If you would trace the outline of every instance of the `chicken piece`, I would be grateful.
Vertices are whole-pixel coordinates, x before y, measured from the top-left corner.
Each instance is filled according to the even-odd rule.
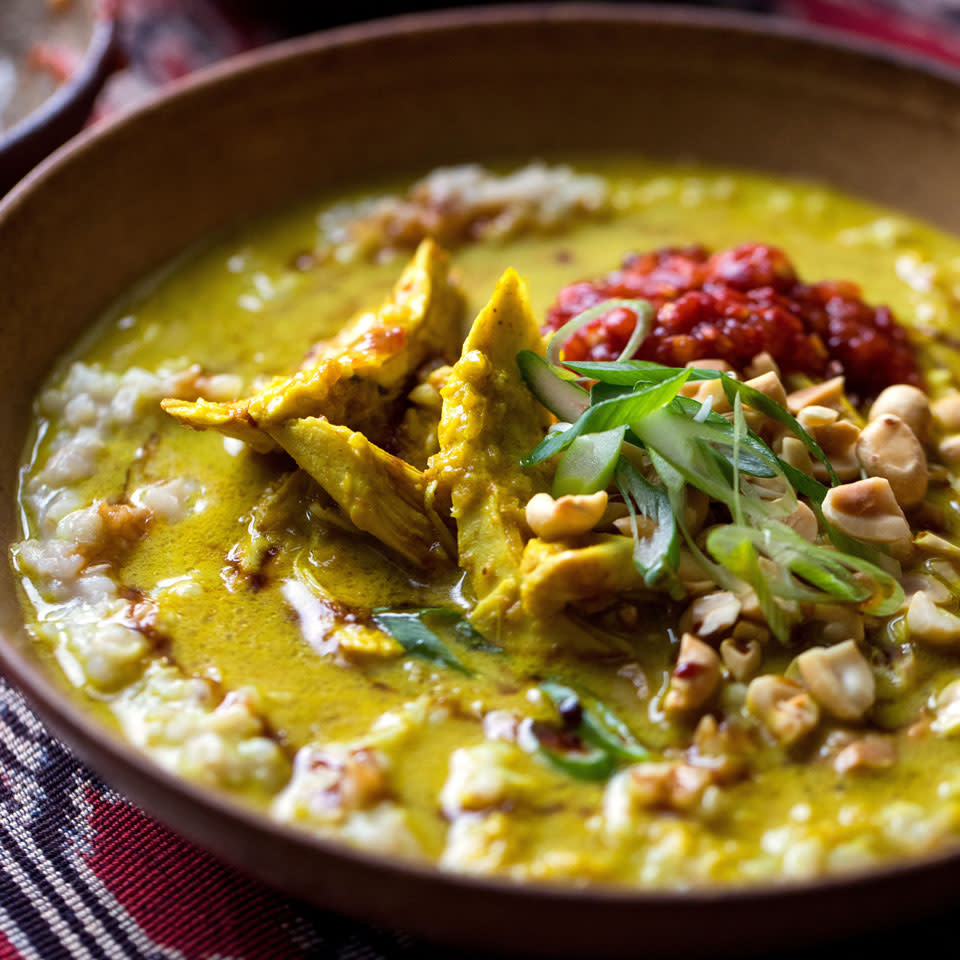
[[[188,401],[175,398],[166,398],[161,401],[161,406],[164,411],[175,418],[181,425],[197,430],[213,429],[225,436],[242,441],[258,453],[267,453],[275,449],[275,445],[268,436],[260,430],[247,411],[248,401],[216,402],[202,399],[194,401]]]
[[[523,606],[532,616],[541,618],[560,611],[568,604],[584,601],[611,600],[623,592],[644,590],[644,581],[633,562],[633,542],[631,538],[613,534],[595,534],[574,544],[569,541],[545,541],[538,538],[531,539],[524,549],[522,561],[523,576],[521,593]]]
[[[520,460],[542,439],[550,423],[549,413],[530,395],[515,360],[518,352],[525,349],[543,353],[543,341],[530,306],[527,291],[516,272],[510,269],[501,277],[491,300],[475,320],[458,360],[441,392],[443,401],[439,430],[439,452],[430,460],[427,475],[436,485],[438,498],[449,496],[458,532],[460,566],[466,571],[478,601],[472,619],[480,632],[495,640],[501,633],[501,626],[520,599],[521,569],[526,536],[525,505],[535,493],[548,487],[544,466],[527,471],[520,466]]]
[[[430,567],[450,560],[457,555],[452,536],[433,507],[427,504],[427,482],[422,472],[375,445],[362,434],[319,418],[308,417],[289,421],[269,430],[270,437],[291,456],[340,506],[357,528],[370,534],[420,567]]]
[[[335,337],[318,349],[302,368],[290,376],[280,378],[251,397],[227,403],[165,399],[160,406],[182,424],[195,429],[211,429],[245,442],[261,453],[275,448],[266,430],[294,418],[323,416],[332,423],[347,425],[382,443],[388,439],[394,409],[413,373],[429,360],[453,360],[459,343],[463,298],[460,290],[449,281],[449,256],[430,240],[423,241],[386,302],[377,310],[360,314]]]
[[[249,513],[244,537],[230,550],[228,557],[244,575],[253,576],[262,571],[284,530],[293,521],[298,510],[306,514],[309,488],[312,484],[310,478],[300,470],[293,470],[274,481],[269,485]]]
[[[430,457],[437,453],[439,448],[438,429],[442,403],[441,391],[451,370],[451,366],[443,365],[430,370],[425,376],[421,371],[419,383],[407,394],[410,404],[397,428],[392,449],[395,454],[420,469],[426,469]]]

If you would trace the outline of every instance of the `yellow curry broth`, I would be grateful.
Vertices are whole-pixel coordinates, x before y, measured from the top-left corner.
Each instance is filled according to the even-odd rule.
[[[593,625],[609,639],[610,657],[578,656],[555,646],[525,661],[494,652],[456,648],[469,673],[460,673],[405,655],[346,662],[312,648],[281,590],[297,573],[349,607],[466,605],[458,572],[411,570],[368,537],[358,539],[300,502],[279,538],[283,546],[255,585],[228,561],[263,490],[291,465],[282,454],[250,455],[213,434],[188,431],[156,412],[116,431],[95,475],[76,484],[80,501],[117,498],[135,481],[190,474],[203,503],[176,524],[155,524],[118,566],[118,581],[158,599],[163,648],[185,674],[206,677],[224,691],[255,687],[259,711],[288,761],[307,743],[347,742],[364,737],[382,715],[427,694],[450,711],[446,719],[420,728],[391,753],[390,791],[409,812],[410,827],[430,859],[442,856],[450,827],[439,800],[454,749],[484,743],[483,714],[499,709],[546,720],[552,713],[531,683],[547,674],[575,679],[616,711],[651,750],[688,743],[694,724],[665,720],[661,703],[679,640],[671,628],[680,610],[656,595],[641,603],[638,624],[628,626],[611,613]],[[602,821],[604,783],[568,778],[531,756],[525,759],[523,796],[486,820],[489,847],[499,842],[505,853],[487,861],[447,859],[454,869],[499,869],[523,877],[595,879],[645,885],[747,881],[849,868],[927,848],[929,836],[952,837],[960,814],[960,749],[950,739],[912,736],[899,731],[900,761],[890,770],[840,778],[827,763],[784,764],[784,751],[771,747],[754,758],[755,775],[723,789],[708,814],[695,818],[635,810],[629,831],[613,830]],[[849,278],[862,285],[866,301],[888,303],[901,321],[943,331],[960,321],[960,242],[915,221],[817,187],[732,172],[631,163],[590,163],[610,180],[613,209],[607,216],[572,224],[562,231],[466,245],[452,255],[473,319],[508,264],[527,278],[538,319],[562,284],[610,270],[627,252],[697,242],[716,249],[755,239],[784,247],[803,278]],[[77,358],[115,372],[199,364],[209,372],[239,374],[248,393],[259,377],[283,374],[297,366],[314,343],[330,336],[356,311],[374,306],[390,290],[402,263],[310,263],[301,256],[316,244],[316,200],[191,252],[116,305],[53,374],[54,384]],[[926,679],[904,703],[882,683],[876,715],[893,730],[910,721],[922,699],[958,674],[955,658],[921,654],[915,670]],[[39,437],[24,469],[28,478],[43,466],[62,423],[40,416]],[[956,369],[955,355],[930,347],[932,381]],[[266,809],[277,788],[247,785],[234,791]],[[39,628],[39,643],[56,648],[63,635]],[[105,696],[88,688],[77,693],[91,707]],[[956,516],[954,493],[948,492],[943,507]]]

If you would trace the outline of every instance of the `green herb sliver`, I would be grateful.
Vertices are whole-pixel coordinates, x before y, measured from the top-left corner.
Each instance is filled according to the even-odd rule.
[[[539,690],[548,698],[567,725],[566,730],[560,731],[535,723],[531,729],[538,753],[553,767],[566,775],[585,780],[600,780],[608,778],[621,762],[638,762],[650,759],[650,751],[640,743],[616,713],[597,698],[558,681],[548,680],[539,684]]]
[[[739,395],[745,405],[776,421],[789,430],[803,442],[807,448],[824,466],[833,485],[838,485],[840,482],[831,464],[822,449],[793,415],[778,403],[758,390],[725,374],[720,374],[720,380],[726,396],[732,405],[735,396]]]
[[[731,524],[715,528],[708,536],[706,546],[715,559],[753,587],[770,626],[784,643],[788,638],[778,600],[818,603],[853,603],[868,614],[889,615],[899,610],[904,600],[903,588],[890,574],[862,558],[830,548],[810,543],[784,524],[772,522],[759,528]],[[761,564],[761,557],[771,561],[765,569]]]
[[[615,481],[629,512],[634,543],[633,558],[635,566],[642,575],[647,586],[651,588],[666,578],[673,580],[679,556],[679,545],[674,512],[666,489],[650,483],[629,460],[621,456],[616,468]],[[653,532],[648,536],[640,537],[637,519],[638,513],[656,524]]]
[[[379,609],[372,611],[372,621],[382,630],[394,638],[407,653],[470,676],[473,672],[454,654],[435,631],[428,626],[425,619],[443,624],[462,643],[470,649],[492,651],[499,649],[487,642],[464,618],[458,611],[442,608],[424,608],[416,611],[394,611]]]
[[[606,489],[613,478],[624,437],[626,426],[620,426],[608,431],[581,435],[572,442],[557,467],[552,486],[552,493],[555,498],[571,494],[590,494]]]
[[[653,306],[647,301],[642,299],[608,299],[575,316],[554,332],[547,347],[547,361],[553,364],[561,363],[560,354],[565,344],[582,328],[606,316],[615,309],[624,308],[634,313],[636,317],[635,327],[623,352],[621,358],[637,350],[649,331],[654,314]]]
[[[791,625],[784,609],[797,602],[851,604],[870,614],[887,615],[898,610],[902,601],[898,564],[880,549],[845,536],[826,521],[820,508],[829,488],[786,463],[746,424],[745,409],[754,410],[786,428],[822,463],[832,485],[840,483],[823,450],[790,412],[758,389],[715,370],[669,367],[645,361],[625,360],[614,362],[571,362],[565,366],[582,377],[593,379],[588,408],[570,425],[558,425],[522,462],[529,467],[569,448],[554,494],[599,491],[611,472],[630,515],[634,544],[633,559],[647,586],[679,593],[676,575],[680,534],[706,575],[723,588],[742,591],[745,583],[753,587],[771,629],[786,642]],[[703,551],[687,530],[683,521],[688,490],[693,487],[728,509],[734,522],[713,529]],[[782,522],[797,509],[799,493],[807,498],[831,547],[808,543]],[[718,380],[733,410],[732,418],[713,411],[710,399],[703,403],[679,393],[689,380]],[[640,515],[654,522],[654,531],[641,537]],[[636,447],[630,460],[623,458],[624,443]],[[653,470],[640,469],[644,454]]]
[[[678,394],[680,389],[689,378],[689,371],[683,370],[677,372],[675,376],[641,390],[607,400],[591,406],[566,430],[549,434],[522,461],[523,466],[532,466],[545,460],[567,448],[581,434],[603,432],[622,426],[628,426],[666,405]]]
[[[635,387],[639,384],[650,384],[659,382],[672,376],[681,368],[670,367],[650,361],[634,360],[623,360],[619,361],[564,361],[563,365],[583,377],[612,385]],[[720,371],[691,367],[690,372],[690,379],[695,381],[720,378]]]

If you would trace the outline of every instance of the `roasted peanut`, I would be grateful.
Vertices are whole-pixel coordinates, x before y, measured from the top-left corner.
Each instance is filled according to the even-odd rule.
[[[906,384],[895,384],[883,390],[877,397],[870,409],[868,421],[872,422],[886,414],[896,415],[910,428],[921,443],[925,442],[929,434],[932,416],[930,404],[926,394],[917,387]]]
[[[526,519],[530,528],[536,535],[545,540],[554,540],[583,534],[593,529],[603,516],[608,502],[608,495],[604,490],[588,495],[567,495],[556,500],[547,493],[536,494],[526,505]]]
[[[798,501],[796,508],[791,514],[783,519],[783,523],[793,529],[798,535],[811,542],[816,542],[819,528],[817,517],[809,506],[801,501]]]
[[[937,446],[937,451],[940,458],[944,463],[953,465],[960,462],[960,433],[947,435]]]
[[[745,682],[751,679],[758,673],[763,661],[763,646],[757,639],[739,639],[735,637],[729,637],[722,642],[720,648],[720,655],[723,663],[737,681]]]
[[[781,442],[780,457],[796,469],[809,476],[813,475],[813,463],[809,452],[805,444],[799,438],[791,436],[784,436]]]
[[[859,427],[847,420],[838,421],[811,428],[811,433],[826,455],[841,482],[848,482],[859,475],[860,465],[856,453],[856,446],[860,436]],[[813,475],[822,481],[827,479],[826,467],[818,460],[813,463]]]
[[[893,766],[897,758],[896,743],[889,737],[872,734],[848,744],[835,756],[833,765],[836,772],[842,775],[858,770],[881,769]]]
[[[830,647],[817,647],[806,651],[796,658],[795,663],[805,687],[822,707],[837,718],[845,720],[859,720],[873,704],[876,696],[874,673],[852,639]]]
[[[778,374],[772,371],[763,373],[746,381],[746,385],[760,392],[781,406],[786,407],[787,398],[785,390]]]
[[[928,485],[928,472],[925,452],[915,433],[898,415],[886,413],[875,417],[861,433],[856,448],[858,460],[868,475],[884,477],[888,480],[898,503],[904,507],[914,506],[924,499]]]
[[[756,717],[776,740],[785,745],[791,745],[810,733],[819,723],[819,710],[817,704],[800,685],[778,675],[763,675],[752,680],[748,688],[746,702],[747,710]]]
[[[960,732],[960,680],[955,680],[947,685],[937,696],[935,703],[936,716],[931,725],[931,730],[942,736],[952,736]]]
[[[939,429],[946,433],[953,433],[960,432],[960,393],[951,393],[936,401],[932,406],[932,415]]]
[[[767,351],[763,351],[755,356],[751,362],[744,369],[745,375],[750,378],[755,378],[767,373],[773,373],[780,377],[781,373],[779,366],[771,354]]]
[[[682,636],[679,656],[670,681],[670,685],[664,700],[664,708],[668,713],[685,712],[697,709],[707,701],[715,690],[720,678],[720,661],[715,651],[689,632]]]
[[[728,591],[718,591],[697,598],[686,611],[690,622],[690,629],[699,636],[710,636],[734,626],[741,610],[741,603],[736,595]]]
[[[901,578],[901,582],[906,598],[902,608],[907,609],[914,593],[921,592],[925,593],[932,603],[938,606],[949,603],[953,596],[945,584],[937,578],[922,574],[910,574]]]
[[[793,392],[787,396],[787,409],[796,415],[805,407],[813,405],[823,406],[842,411],[845,403],[844,382],[844,377],[837,377]]]
[[[797,416],[798,421],[808,432],[816,428],[837,422],[839,418],[839,413],[834,409],[828,407],[817,405],[812,405],[803,408]]]
[[[823,502],[823,513],[827,520],[847,535],[866,542],[883,543],[894,543],[910,539],[910,528],[887,479],[883,477],[873,477],[830,488]]]
[[[923,643],[934,647],[953,648],[960,647],[960,618],[955,614],[937,607],[931,598],[923,591],[915,593],[911,598],[906,615],[906,622],[909,633]]]

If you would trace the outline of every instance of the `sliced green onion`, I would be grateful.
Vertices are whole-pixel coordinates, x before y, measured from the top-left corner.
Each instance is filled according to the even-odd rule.
[[[771,522],[760,528],[731,525],[715,528],[707,538],[707,548],[714,557],[750,583],[760,596],[761,589],[767,589],[783,599],[815,603],[852,603],[869,614],[888,615],[897,611],[903,603],[904,595],[901,585],[887,572],[860,557],[808,542],[782,523]],[[746,552],[742,544],[748,544],[755,555],[765,556],[777,566],[778,576],[769,577],[760,572],[759,560],[755,569],[741,571]]]
[[[635,300],[636,308],[632,308],[636,318],[635,326],[625,346],[618,357],[620,361],[630,358],[639,348],[648,335],[653,317],[655,312],[651,304],[644,300]]]
[[[652,306],[645,300],[639,299],[608,299],[582,312],[569,320],[553,334],[548,344],[546,354],[549,363],[557,364],[561,362],[560,355],[565,344],[582,328],[606,316],[615,309],[622,308],[629,310],[636,315],[635,336],[640,329],[638,345],[648,333],[653,314]],[[630,341],[634,339],[632,334]]]
[[[617,465],[615,477],[618,488],[628,508],[634,542],[633,558],[636,568],[644,577],[645,584],[650,588],[675,572],[679,556],[679,548],[675,515],[666,489],[649,483],[631,461],[621,456]],[[654,531],[648,537],[640,537],[637,522],[638,512],[655,523]]]
[[[743,524],[743,511],[742,496],[740,486],[740,448],[742,440],[746,433],[746,426],[741,397],[737,394],[733,402],[734,415],[732,445],[732,485],[734,494],[733,505],[733,517],[736,524]]]
[[[720,378],[725,394],[732,405],[734,395],[739,395],[747,406],[778,422],[797,436],[814,456],[823,463],[833,486],[840,482],[832,466],[822,449],[793,415],[778,403],[758,390],[728,376],[722,374]]]
[[[647,450],[655,470],[667,489],[676,524],[689,550],[708,578],[724,588],[732,590],[737,586],[736,581],[723,566],[713,563],[700,548],[691,534],[685,522],[687,484],[683,476],[654,449]]]
[[[626,428],[621,426],[611,430],[598,433],[585,434],[576,438],[566,451],[558,466],[553,480],[552,493],[555,498],[570,494],[591,494],[607,488],[613,477],[617,464]]]
[[[564,772],[582,779],[604,779],[612,773],[618,761],[635,762],[649,759],[650,753],[615,712],[596,697],[555,680],[546,680],[539,685],[539,689],[551,702],[565,720],[573,712],[579,713],[578,722],[569,730],[569,734],[586,747],[567,751],[559,751],[554,744],[563,734],[541,725],[533,724],[532,732],[540,752],[553,765]]]
[[[516,360],[522,376],[537,400],[561,420],[572,422],[582,415],[589,406],[591,401],[588,392],[562,375],[560,371],[531,350],[524,350],[517,355]]]
[[[591,781],[606,781],[614,771],[616,766],[615,758],[607,751],[594,746],[573,750],[561,750],[551,743],[551,739],[542,728],[535,724],[532,728],[532,734],[536,741],[537,753],[541,756],[557,771],[578,780]]]
[[[490,652],[501,652],[499,648],[488,642],[465,618],[459,610],[437,607],[431,607],[414,610],[400,611],[378,608],[371,612],[372,621],[382,630],[394,638],[407,653],[468,675],[473,674],[449,648],[435,631],[428,624],[428,620],[441,625],[444,630],[454,635],[457,640],[469,649]]]
[[[584,377],[610,384],[633,387],[640,383],[656,383],[675,375],[678,369],[649,361],[633,360],[615,361],[564,361],[564,366]],[[718,379],[720,375],[719,371],[692,367],[690,380]]]
[[[642,420],[671,401],[688,378],[688,371],[679,371],[673,378],[639,391],[605,401],[591,407],[577,419],[570,429],[560,434],[549,434],[522,462],[524,466],[531,466],[545,460],[569,446],[581,434],[601,432]]]

